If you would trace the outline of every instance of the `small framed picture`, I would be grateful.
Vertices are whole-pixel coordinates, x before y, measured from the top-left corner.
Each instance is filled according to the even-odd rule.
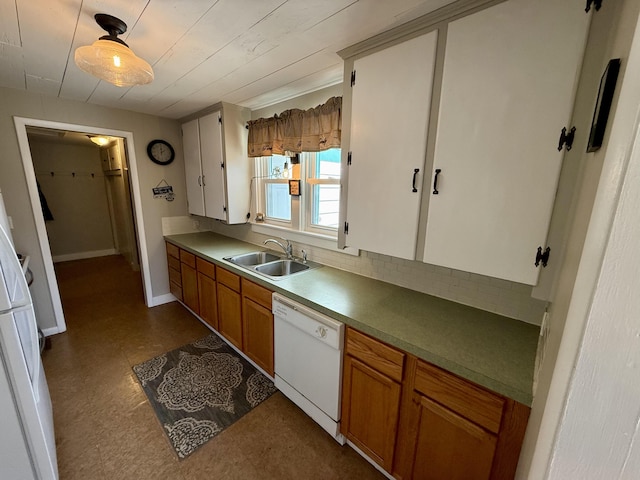
[[[300,185],[300,180],[290,180],[288,181],[289,185],[289,195],[294,196],[301,196]]]
[[[596,104],[594,111],[587,149],[587,153],[596,151],[601,147],[615,90],[618,75],[620,67],[620,59],[612,59],[609,62],[601,78],[599,88]]]

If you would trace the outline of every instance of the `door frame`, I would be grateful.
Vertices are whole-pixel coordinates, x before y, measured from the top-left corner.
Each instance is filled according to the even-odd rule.
[[[148,251],[144,226],[141,197],[135,152],[133,133],[129,132],[101,127],[35,119],[15,116],[14,121],[27,185],[40,249],[54,312],[56,328],[47,330],[46,334],[62,333],[67,330],[49,242],[44,219],[41,209],[33,161],[31,154],[27,132],[27,127],[36,127],[83,132],[99,135],[111,136],[124,138],[130,176],[134,210],[134,222],[137,233],[139,260],[142,276],[145,303],[148,307],[153,298],[151,286]]]

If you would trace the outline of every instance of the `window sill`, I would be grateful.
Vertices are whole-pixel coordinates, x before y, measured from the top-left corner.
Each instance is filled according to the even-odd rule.
[[[284,237],[294,242],[304,243],[308,245],[355,256],[359,256],[359,249],[352,247],[341,249],[337,247],[337,238],[320,234],[300,231],[268,224],[251,222],[251,227],[252,231],[260,234]]]

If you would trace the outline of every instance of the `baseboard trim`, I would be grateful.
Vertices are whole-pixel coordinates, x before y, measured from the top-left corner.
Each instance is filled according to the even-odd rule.
[[[117,255],[119,252],[115,249],[108,249],[104,250],[100,250],[75,253],[62,255],[57,255],[52,257],[54,263],[76,260],[106,256],[113,255]]]
[[[368,462],[377,470],[390,480],[395,480],[392,474],[391,474],[385,470],[378,464],[360,449],[349,440],[347,439],[346,443]]]
[[[173,302],[178,300],[173,294],[169,293],[167,294],[161,295],[153,297],[152,296],[151,302],[152,303],[147,306],[149,307],[153,307]]]
[[[47,337],[61,333],[64,333],[57,327],[53,327],[45,329],[42,330],[43,334]]]

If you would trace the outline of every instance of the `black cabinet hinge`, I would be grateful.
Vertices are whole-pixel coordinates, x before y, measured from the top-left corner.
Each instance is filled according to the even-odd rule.
[[[539,246],[537,250],[535,262],[535,266],[538,267],[541,263],[543,267],[547,266],[550,254],[550,247],[548,247],[543,251],[541,246]]]
[[[602,0],[587,0],[586,5],[585,12],[589,12],[591,8],[592,3],[593,4],[596,11],[599,11],[602,5]]]
[[[566,127],[563,127],[559,140],[558,145],[558,151],[561,151],[564,146],[567,151],[571,150],[575,135],[576,128],[574,125],[568,133]]]
[[[355,84],[356,78],[356,72],[354,69],[351,74],[351,81],[350,83],[352,88]]]
[[[224,162],[221,162],[221,168],[224,169],[225,167],[225,166]]]
[[[349,167],[352,163],[352,152],[350,151],[348,153],[347,160],[347,164]]]
[[[223,117],[219,116],[218,120],[221,125],[222,123],[222,118]]]
[[[227,212],[227,210],[226,206],[223,206],[223,212]]]
[[[348,232],[349,226],[348,222],[345,222],[344,225],[344,234],[347,235],[348,235]]]

